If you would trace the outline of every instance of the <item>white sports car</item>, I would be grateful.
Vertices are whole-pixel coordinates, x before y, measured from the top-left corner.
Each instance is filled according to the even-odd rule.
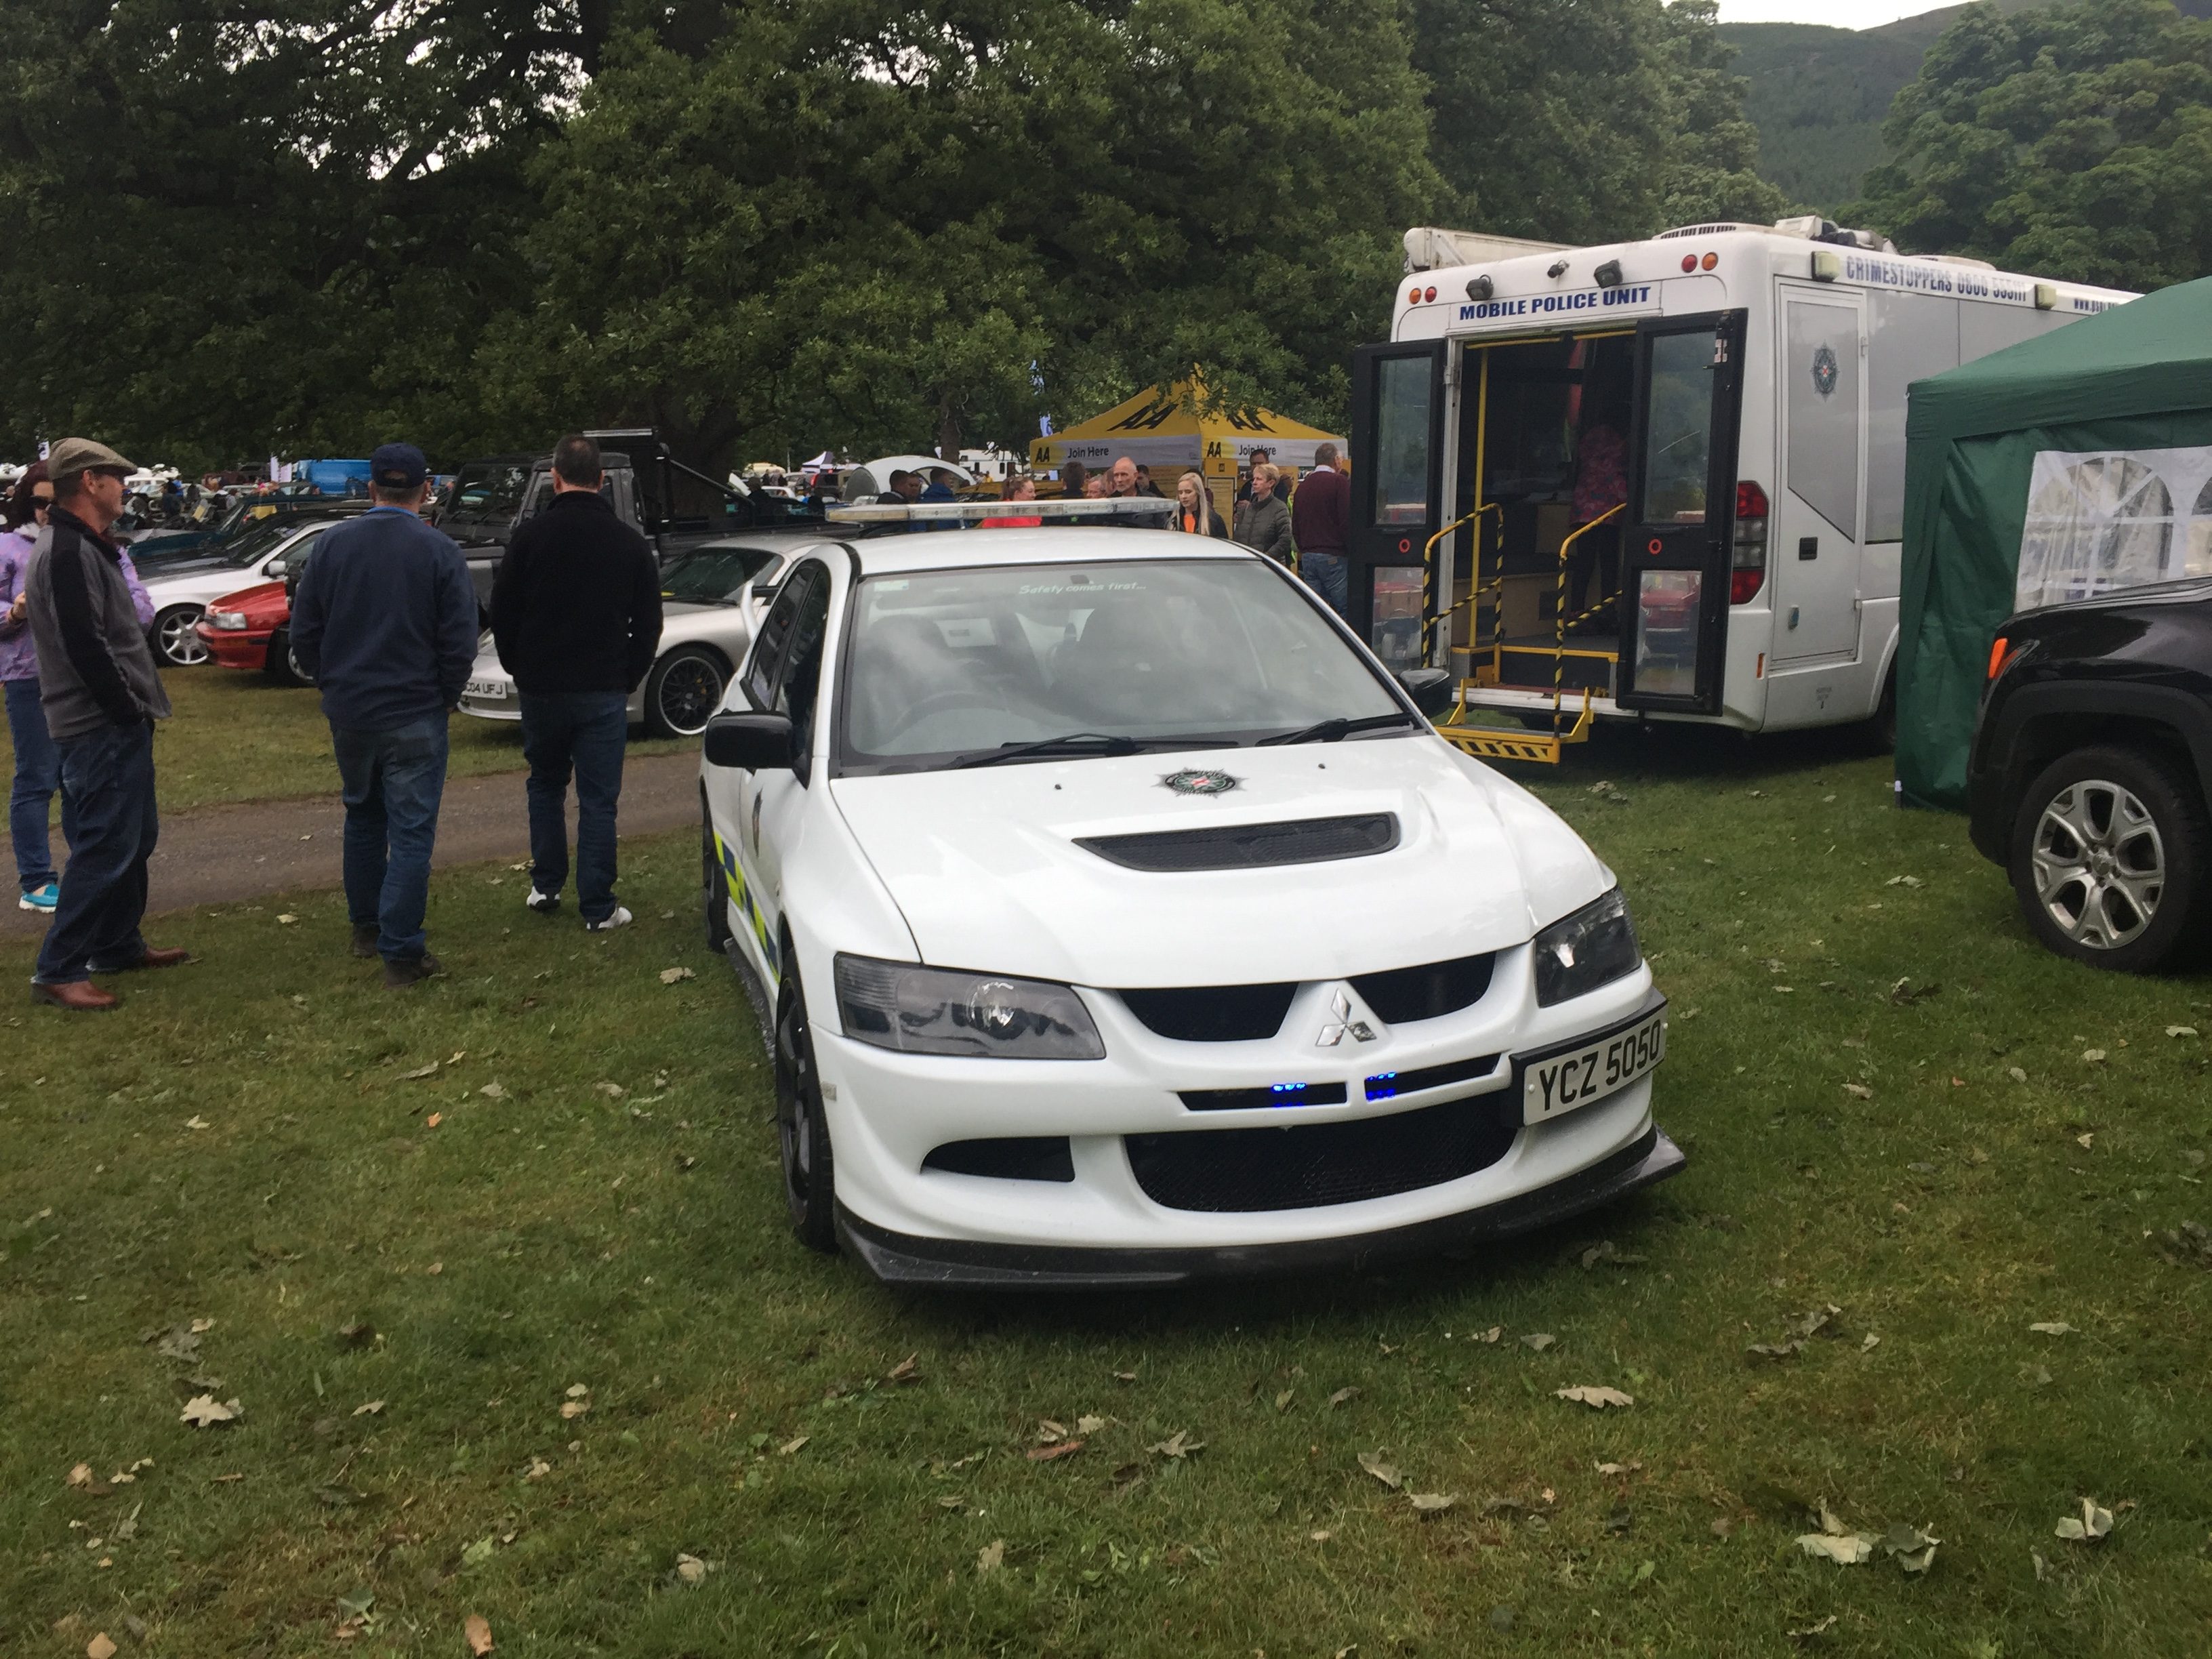
[[[815,544],[797,554],[702,748],[702,840],[708,938],[730,951],[770,1034],[784,1187],[793,1226],[811,1247],[848,1249],[887,1282],[1016,1287],[1141,1285],[1359,1261],[1509,1234],[1597,1205],[1677,1171],[1684,1158],[1652,1120],[1652,1072],[1663,1055],[1668,1020],[1612,873],[1548,808],[1432,732],[1450,683],[1440,669],[1391,677],[1296,577],[1249,550],[1143,530],[1096,526],[979,531]]]
[[[664,627],[656,661],[629,701],[629,719],[654,737],[696,736],[723,697],[737,662],[743,659],[763,608],[755,594],[771,586],[798,550],[819,539],[819,529],[799,533],[722,538],[672,556],[663,568]],[[459,706],[461,712],[484,720],[520,720],[520,698],[486,629]]]

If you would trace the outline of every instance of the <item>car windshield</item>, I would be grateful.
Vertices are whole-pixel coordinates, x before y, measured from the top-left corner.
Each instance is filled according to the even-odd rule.
[[[1293,584],[1261,561],[1222,559],[990,568],[871,578],[860,584],[842,696],[842,762],[847,770],[909,770],[971,762],[1008,747],[1078,734],[1097,753],[1103,737],[1171,747],[1183,742],[1247,743],[1338,720],[1358,721],[1401,715],[1402,704]]]
[[[475,522],[504,522],[514,518],[531,478],[531,461],[493,463],[471,463],[463,466],[456,477],[445,515],[448,520]]]
[[[242,567],[256,562],[301,529],[301,520],[296,516],[279,515],[229,541],[220,550],[223,560],[232,567]]]
[[[663,598],[678,602],[725,605],[733,603],[743,583],[768,564],[775,556],[768,550],[747,548],[703,547],[669,561],[661,570]]]

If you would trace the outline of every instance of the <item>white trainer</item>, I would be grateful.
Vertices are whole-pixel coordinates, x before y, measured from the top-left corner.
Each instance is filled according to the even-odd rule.
[[[611,931],[630,924],[634,920],[633,914],[619,903],[609,915],[598,921],[587,921],[585,925],[587,931],[598,932]]]
[[[550,914],[558,908],[560,902],[558,894],[544,894],[533,888],[526,896],[524,902],[528,909],[539,914]]]

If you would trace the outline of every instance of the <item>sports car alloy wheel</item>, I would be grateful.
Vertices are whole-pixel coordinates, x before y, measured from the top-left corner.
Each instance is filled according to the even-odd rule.
[[[2118,783],[2096,777],[2069,784],[2045,804],[2034,832],[2032,855],[2038,896],[2050,919],[2068,939],[2091,950],[2110,950],[2128,945],[2141,935],[2155,917],[2166,883],[2164,845],[2149,809],[2134,793]]]
[[[836,1251],[834,1179],[830,1143],[822,1103],[804,1000],[794,964],[787,961],[775,1027],[775,1059],[777,1128],[787,1206],[795,1231],[803,1243],[820,1252]]]
[[[175,667],[198,665],[210,660],[211,653],[195,629],[203,612],[199,606],[179,606],[161,613],[155,619],[154,630],[155,647],[164,665]]]
[[[646,700],[647,720],[659,735],[691,737],[701,733],[720,701],[726,680],[720,664],[708,653],[692,647],[673,652],[655,666],[648,681]]]

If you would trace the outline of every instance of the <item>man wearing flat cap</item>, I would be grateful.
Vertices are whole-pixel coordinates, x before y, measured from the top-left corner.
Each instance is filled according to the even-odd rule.
[[[429,492],[426,458],[413,444],[387,443],[371,456],[368,513],[325,532],[300,580],[291,617],[291,639],[304,669],[319,687],[331,733],[346,812],[343,865],[355,956],[382,957],[386,987],[403,989],[443,970],[428,949],[424,925],[430,862],[447,762],[447,716],[464,690],[476,653],[480,620],[471,578],[455,543],[418,516]]]
[[[112,1009],[118,1000],[88,976],[174,966],[190,959],[186,950],[149,948],[140,930],[148,897],[148,865],[158,836],[152,738],[155,723],[171,713],[123,568],[119,545],[106,533],[122,509],[130,462],[104,444],[72,437],[52,445],[47,463],[55,495],[48,522],[32,552],[23,586],[37,654],[42,711],[59,753],[62,790],[69,805],[70,854],[54,915],[33,973],[34,996],[78,1012]]]

